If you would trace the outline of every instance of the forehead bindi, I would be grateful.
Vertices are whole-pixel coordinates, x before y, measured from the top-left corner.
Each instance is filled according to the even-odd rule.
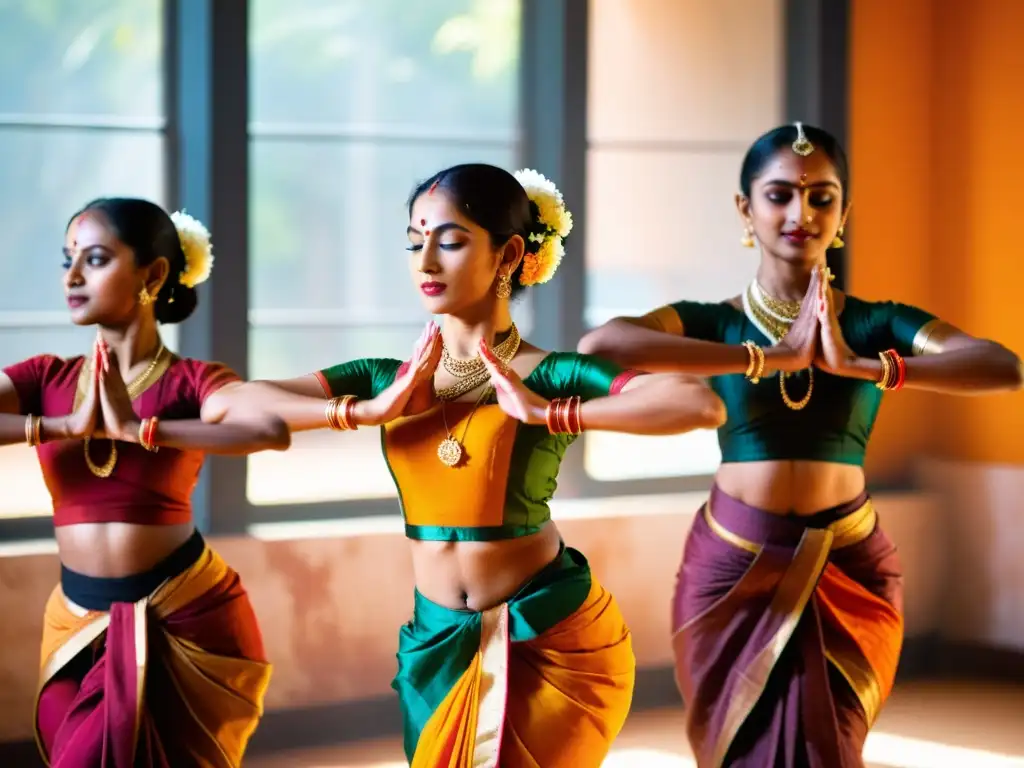
[[[75,249],[97,245],[102,245],[112,249],[115,244],[114,239],[102,220],[96,216],[86,212],[75,218],[70,224],[66,237],[66,244]]]
[[[775,180],[787,181],[802,187],[830,182],[835,184],[839,182],[832,164],[823,153],[817,152],[805,158],[790,152],[781,152],[769,164],[762,176],[763,182],[769,182]]]
[[[468,228],[470,225],[460,213],[457,207],[442,192],[432,195],[423,194],[414,204],[409,225],[427,236],[440,224],[453,222]]]

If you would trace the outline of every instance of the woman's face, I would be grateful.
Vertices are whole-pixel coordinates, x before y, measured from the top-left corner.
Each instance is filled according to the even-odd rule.
[[[785,148],[776,154],[752,183],[750,199],[738,195],[737,205],[745,226],[751,226],[757,239],[767,253],[783,260],[811,265],[823,262],[826,251],[845,221],[840,181],[828,156],[819,149],[807,157],[802,157]]]
[[[66,231],[64,250],[64,286],[72,321],[77,325],[98,324],[112,326],[124,325],[132,320],[140,308],[139,293],[152,274],[166,273],[167,262],[164,258],[146,268],[137,268],[133,251],[117,238],[100,213],[87,211],[74,219]],[[158,277],[149,287],[154,296],[162,279]]]
[[[434,315],[451,314],[456,315],[465,310],[498,301],[495,291],[498,274],[512,274],[522,257],[523,241],[517,235],[503,246],[495,249],[488,232],[464,216],[443,189],[422,194],[414,202],[408,229],[411,275],[427,310]]]

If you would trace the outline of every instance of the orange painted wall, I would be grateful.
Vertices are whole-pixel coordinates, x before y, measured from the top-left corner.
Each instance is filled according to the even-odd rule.
[[[1024,128],[1024,89],[1020,84],[1024,55],[1019,32],[1024,26],[1024,4],[1008,0],[977,0],[969,4],[930,0],[860,0],[852,4],[851,69],[851,152],[853,196],[850,285],[853,292],[866,298],[893,298],[922,306],[976,335],[994,338],[1020,352],[1024,349],[1024,154],[1016,149],[1016,137]],[[914,458],[925,455],[972,461],[1024,464],[1024,396],[1017,394],[978,398],[949,398],[903,392],[887,399],[869,457],[869,470],[876,479],[903,475]]]

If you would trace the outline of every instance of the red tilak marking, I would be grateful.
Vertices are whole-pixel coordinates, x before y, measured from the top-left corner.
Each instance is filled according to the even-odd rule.
[[[430,230],[426,230],[425,232],[425,236],[429,236],[430,234]]]
[[[420,222],[421,226],[425,225],[426,223],[426,219],[421,219]]]
[[[435,181],[431,186],[428,191],[428,195],[432,195],[439,184],[439,181]]]

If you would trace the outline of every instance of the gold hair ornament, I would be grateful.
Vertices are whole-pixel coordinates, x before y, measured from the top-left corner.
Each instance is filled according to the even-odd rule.
[[[807,138],[805,134],[802,122],[797,121],[795,125],[797,132],[797,137],[792,146],[793,152],[802,157],[807,157],[815,151],[815,147]]]

